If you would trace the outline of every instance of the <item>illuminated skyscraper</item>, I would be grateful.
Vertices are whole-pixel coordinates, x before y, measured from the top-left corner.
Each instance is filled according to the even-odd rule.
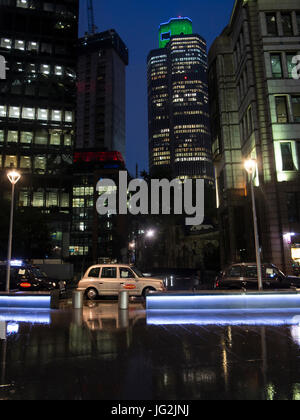
[[[198,178],[205,179],[208,183],[213,184],[214,180],[211,150],[211,142],[209,122],[209,116],[206,42],[201,36],[193,34],[192,21],[187,18],[177,18],[159,26],[159,49],[151,51],[148,57],[148,98],[149,120],[150,174],[167,172],[173,176],[183,179],[188,178]]]

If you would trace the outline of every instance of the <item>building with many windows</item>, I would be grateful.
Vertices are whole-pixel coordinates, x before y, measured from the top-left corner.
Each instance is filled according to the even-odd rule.
[[[53,240],[59,256],[67,255],[68,247],[71,181],[69,170],[73,157],[74,127],[76,99],[76,46],[78,35],[78,0],[54,0],[50,1],[14,0],[0,1],[0,55],[5,56],[7,71],[5,80],[0,80],[0,171],[4,172],[11,167],[19,169],[23,177],[17,186],[17,203],[19,207],[35,207],[47,214]],[[1,176],[1,199],[9,197],[9,187],[5,176]]]
[[[110,30],[104,32],[86,36],[79,40],[78,63],[77,125],[76,149],[96,148],[99,151],[109,151],[118,150],[125,158],[126,148],[126,67],[128,64],[128,50],[124,43],[115,30]]]
[[[260,0],[236,0],[230,22],[214,43],[209,53],[209,89],[211,104],[211,119],[214,161],[217,177],[219,217],[222,241],[221,245],[223,266],[232,262],[255,260],[253,237],[253,223],[248,175],[244,168],[244,161],[249,158],[257,160],[257,170],[255,176],[255,192],[257,201],[262,257],[264,261],[274,263],[289,273],[300,258],[300,105],[300,80],[296,76],[296,62],[294,57],[300,54],[300,6],[297,0],[274,1]]]
[[[172,176],[183,179],[188,178],[201,178],[213,185],[214,179],[211,150],[207,77],[207,65],[206,42],[201,36],[193,34],[192,21],[188,18],[177,18],[159,26],[159,49],[151,51],[148,57],[148,93],[149,127],[150,174],[166,172]]]

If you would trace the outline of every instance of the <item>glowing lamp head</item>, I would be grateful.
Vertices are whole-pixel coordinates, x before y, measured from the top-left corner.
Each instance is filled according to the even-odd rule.
[[[249,159],[245,161],[244,165],[245,169],[248,173],[249,175],[253,175],[254,174],[256,169],[257,161],[253,159]]]
[[[12,170],[7,173],[7,176],[9,180],[13,185],[17,184],[17,183],[20,179],[21,178],[21,174],[15,170]]]
[[[147,238],[153,238],[155,234],[154,230],[148,230],[146,233]]]

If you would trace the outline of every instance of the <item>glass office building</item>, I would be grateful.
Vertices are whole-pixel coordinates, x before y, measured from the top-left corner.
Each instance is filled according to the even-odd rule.
[[[78,0],[54,0],[50,1],[14,0],[0,1],[0,55],[5,57],[7,70],[5,80],[0,80],[0,149],[1,153],[0,170],[4,172],[11,167],[17,168],[23,175],[17,187],[17,206],[22,207],[36,207],[48,215],[53,240],[60,257],[64,255],[64,232],[68,233],[69,227],[71,177],[69,171],[73,155],[74,127],[74,117],[76,102],[76,46],[78,35]],[[6,177],[1,176],[1,200],[9,196],[9,186],[6,181]]]
[[[151,51],[148,57],[148,98],[149,122],[150,170],[151,174],[164,172],[181,179],[204,179],[210,184],[214,184],[214,178],[211,149],[207,76],[207,54],[206,42],[201,36],[193,34],[191,21],[187,18],[177,18],[161,25],[159,29],[159,49]]]

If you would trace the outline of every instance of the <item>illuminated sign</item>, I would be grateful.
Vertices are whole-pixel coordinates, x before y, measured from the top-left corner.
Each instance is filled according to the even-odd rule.
[[[298,248],[293,248],[291,249],[292,255],[292,259],[295,260],[300,260],[300,247]]]

